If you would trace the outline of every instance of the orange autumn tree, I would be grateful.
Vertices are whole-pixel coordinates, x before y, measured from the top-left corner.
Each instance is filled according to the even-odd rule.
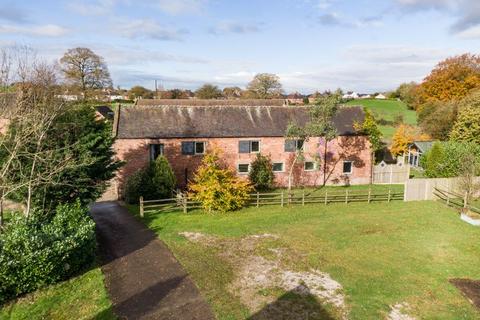
[[[472,89],[480,88],[480,56],[468,53],[462,55],[451,57],[439,63],[431,72],[420,85],[417,92],[416,109],[420,108],[427,103],[440,101],[443,102],[453,101],[462,99],[470,93]]]
[[[392,144],[390,148],[391,153],[395,156],[402,155],[408,151],[408,145],[415,141],[427,141],[431,139],[428,135],[424,134],[420,134],[415,127],[404,124],[400,124],[397,128],[392,139]]]

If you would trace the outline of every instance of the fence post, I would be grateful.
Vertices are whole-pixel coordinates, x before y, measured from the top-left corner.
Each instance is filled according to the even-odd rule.
[[[187,213],[188,209],[188,201],[187,196],[186,194],[182,194],[182,199],[183,209],[183,213]]]
[[[258,209],[259,205],[259,192],[257,192],[256,199],[256,206]]]
[[[282,190],[281,197],[281,207],[285,206],[284,205],[284,193]]]
[[[392,184],[393,180],[393,166],[391,166],[390,169],[390,178],[389,183]]]
[[[144,216],[144,209],[143,196],[141,196],[139,201],[140,203],[140,217],[143,218]]]
[[[368,203],[372,202],[371,201],[371,186],[368,191]]]
[[[388,192],[388,202],[392,201],[391,200],[391,189],[389,189]]]
[[[305,204],[305,192],[303,189],[302,194],[302,206],[306,205]]]
[[[329,204],[328,203],[328,192],[326,189],[325,194],[325,205]]]
[[[467,208],[468,206],[468,202],[467,204],[468,200],[468,192],[465,192],[464,201],[463,200],[464,204],[464,208]]]
[[[345,198],[345,202],[347,205],[348,201],[348,189],[346,189]]]

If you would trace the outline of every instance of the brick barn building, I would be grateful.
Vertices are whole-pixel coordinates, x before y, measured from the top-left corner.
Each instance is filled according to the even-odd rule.
[[[221,149],[223,161],[240,176],[247,177],[250,165],[258,153],[269,155],[273,163],[276,184],[281,187],[286,186],[288,182],[288,176],[297,148],[303,148],[304,161],[295,165],[293,171],[293,179],[294,185],[310,186],[321,185],[324,178],[323,169],[324,140],[320,138],[312,138],[307,141],[293,141],[285,139],[285,132],[289,123],[305,124],[309,119],[308,107],[273,105],[267,106],[243,105],[217,105],[223,102],[217,99],[214,105],[176,105],[156,104],[153,99],[131,107],[118,107],[114,122],[115,148],[117,157],[126,162],[112,185],[113,192],[119,196],[127,177],[153,160],[161,154],[167,158],[174,170],[179,188],[184,188],[193,176],[205,153],[214,148]],[[371,147],[367,137],[357,134],[354,128],[354,122],[363,122],[364,114],[360,107],[341,107],[333,120],[338,132],[338,137],[327,145],[327,156],[326,179],[328,184],[369,184],[371,179]]]

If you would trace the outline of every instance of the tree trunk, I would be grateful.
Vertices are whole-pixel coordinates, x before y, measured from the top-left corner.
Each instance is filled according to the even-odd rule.
[[[327,182],[327,175],[326,177],[327,171],[327,146],[328,142],[326,138],[325,139],[324,149],[323,166],[323,186],[325,186]]]

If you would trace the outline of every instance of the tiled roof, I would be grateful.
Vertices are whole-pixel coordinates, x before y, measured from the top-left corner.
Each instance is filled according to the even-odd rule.
[[[287,125],[293,122],[303,126],[309,119],[309,107],[267,106],[179,106],[164,105],[152,106],[138,105],[131,107],[119,107],[115,122],[116,134],[118,138],[180,138],[201,137],[205,138],[212,137],[284,137]],[[361,107],[344,107],[339,109],[338,113],[333,119],[339,135],[355,135],[354,123],[363,121],[365,115]]]

